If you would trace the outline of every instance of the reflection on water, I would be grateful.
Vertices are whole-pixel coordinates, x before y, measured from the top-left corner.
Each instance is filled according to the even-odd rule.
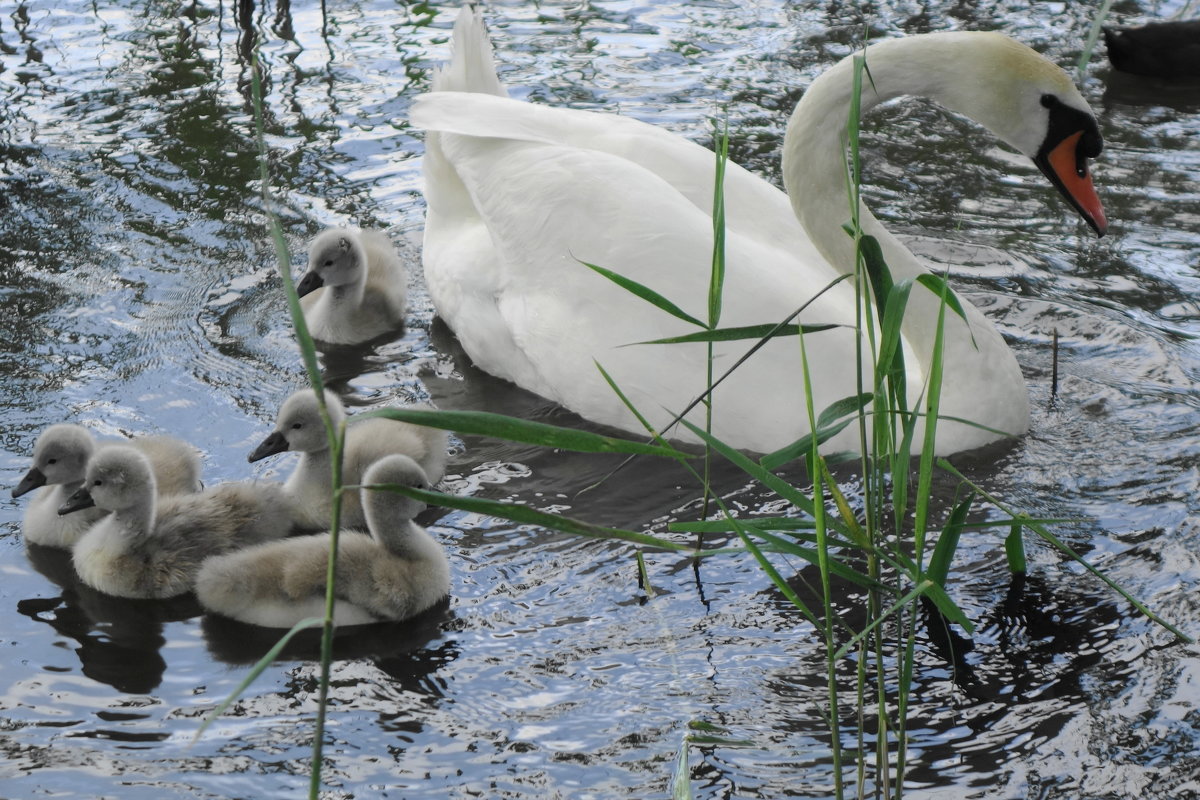
[[[564,410],[475,370],[433,314],[419,275],[421,140],[406,126],[407,107],[444,55],[455,6],[357,1],[326,6],[205,2],[152,4],[25,0],[0,12],[0,371],[5,389],[4,468],[15,483],[41,428],[64,419],[83,421],[102,433],[164,431],[188,438],[206,453],[206,483],[249,477],[244,453],[266,433],[278,404],[303,380],[264,229],[246,53],[261,46],[272,179],[296,271],[312,233],[329,224],[387,228],[412,271],[410,327],[394,340],[323,354],[325,372],[354,409],[420,401],[582,425]],[[647,556],[653,598],[641,587],[631,548],[435,509],[425,521],[451,554],[455,583],[449,605],[408,624],[375,626],[339,637],[327,751],[331,793],[408,797],[662,797],[688,720],[717,723],[749,746],[697,745],[689,757],[697,797],[827,797],[832,783],[823,719],[823,658],[805,621],[774,593],[750,558],[729,556],[694,567],[673,554]],[[871,120],[864,140],[870,203],[924,257],[954,266],[950,277],[999,324],[1020,358],[1035,406],[1034,431],[1020,441],[958,463],[970,477],[1031,514],[1082,520],[1058,534],[1187,631],[1200,630],[1196,390],[1200,366],[1196,229],[1200,226],[1200,101],[1193,93],[1112,74],[1098,53],[1083,84],[1108,143],[1095,171],[1114,229],[1096,242],[1024,161],[926,103],[898,104]],[[9,610],[0,640],[0,745],[5,796],[162,798],[298,796],[304,792],[317,678],[312,637],[298,639],[208,736],[188,747],[200,718],[231,690],[274,639],[263,631],[199,616],[195,604],[114,601],[77,584],[66,555],[19,542],[20,501],[0,498],[0,606]],[[1188,797],[1200,779],[1199,662],[1050,547],[1028,540],[1031,575],[1013,583],[996,535],[964,535],[954,596],[979,626],[970,640],[931,619],[915,679],[911,797]],[[855,46],[865,25],[878,37],[948,28],[1003,29],[1064,64],[1074,64],[1093,12],[1086,4],[803,4],[761,3],[497,3],[487,9],[505,79],[524,100],[630,114],[703,142],[715,117],[729,117],[735,158],[775,181],[786,115],[814,75]],[[526,503],[604,524],[655,529],[698,512],[697,492],[681,470],[637,460],[589,491],[620,462],[467,437],[454,443],[447,489]],[[745,516],[786,511],[730,467],[716,470],[722,493]],[[1049,405],[1054,332],[1060,340],[1058,402]],[[849,587],[839,601],[848,618],[860,612]],[[276,479],[288,465],[266,464],[255,474]],[[1180,2],[1141,6],[1170,15]]]

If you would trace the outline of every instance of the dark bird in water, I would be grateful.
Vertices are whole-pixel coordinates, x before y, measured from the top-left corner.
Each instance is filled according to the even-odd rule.
[[[1200,20],[1155,22],[1138,28],[1103,28],[1109,61],[1116,70],[1133,74],[1176,80],[1200,80]]]

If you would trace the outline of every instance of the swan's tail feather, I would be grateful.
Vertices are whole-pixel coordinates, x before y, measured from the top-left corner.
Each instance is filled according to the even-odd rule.
[[[467,2],[463,7],[456,20],[452,33],[450,62],[435,71],[432,81],[432,91],[469,92],[508,96],[496,73],[493,57],[493,50],[479,8]]]

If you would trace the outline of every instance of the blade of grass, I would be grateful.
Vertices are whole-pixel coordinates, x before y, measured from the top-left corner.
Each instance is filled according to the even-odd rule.
[[[389,490],[417,499],[429,504],[500,518],[523,524],[535,525],[576,535],[592,538],[623,541],[669,551],[686,552],[690,555],[705,556],[727,551],[702,551],[697,554],[691,546],[659,538],[650,534],[628,530],[595,525],[579,520],[539,510],[526,506],[481,498],[446,494],[404,486],[388,486]]]
[[[666,445],[655,445],[517,418],[489,412],[473,411],[443,411],[421,408],[405,408],[389,407],[360,413],[355,418],[380,417],[425,426],[454,431],[460,434],[478,435],[576,452],[651,455],[681,460],[690,456]]]
[[[657,292],[642,284],[613,271],[584,261],[578,261],[580,263],[656,307],[677,318],[701,328],[707,327],[703,322],[685,312],[672,302]]]
[[[1023,525],[1015,520],[1011,526],[1009,535],[1005,539],[1005,546],[1006,558],[1011,574],[1023,574],[1027,572],[1027,563],[1022,535]]]
[[[740,468],[750,476],[804,513],[815,518],[817,505],[807,496],[787,481],[775,475],[747,456],[740,451],[730,447],[720,440],[708,434],[686,420],[681,420],[682,424],[703,440],[711,444],[715,450],[736,466]],[[846,536],[846,531],[838,527],[839,532]]]
[[[713,235],[712,261],[710,273],[710,284],[708,294],[708,321],[707,328],[715,330],[721,317],[723,290],[726,269],[725,264],[725,207],[724,184],[729,145],[727,120],[723,133],[714,137],[715,164],[714,177],[712,217]]]
[[[1022,522],[1026,527],[1055,548],[1076,562],[1132,605],[1138,612],[1172,634],[1183,643],[1193,644],[1195,640],[1175,626],[1162,618],[1109,577],[1101,570],[1091,564],[1043,526],[1032,522]],[[998,508],[1018,519],[1022,516],[1015,514],[1002,502],[965,477],[950,462],[940,458],[937,466],[960,479]]]
[[[965,520],[975,496],[974,491],[969,491],[966,497],[953,508],[945,526],[935,545],[926,574],[929,579],[945,589],[951,565],[963,528]]]
[[[1100,32],[1113,4],[1113,0],[1104,0],[1097,12],[1084,43],[1077,66],[1077,70],[1080,82],[1086,78],[1086,69],[1095,48]]]
[[[790,325],[781,327],[777,324],[766,324],[726,328],[718,328],[677,336],[630,343],[622,346],[627,347],[642,345],[702,343],[756,339],[765,341],[775,337],[794,336],[803,333],[814,333],[847,326],[832,324]]]

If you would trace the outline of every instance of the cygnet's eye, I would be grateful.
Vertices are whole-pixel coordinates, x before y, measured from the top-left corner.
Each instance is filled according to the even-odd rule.
[[[303,424],[299,422],[296,422],[292,424],[291,428],[294,430],[298,430],[302,428]]]
[[[103,481],[100,479],[95,479],[92,484],[94,487],[98,487],[103,485]]]
[[[324,263],[325,268],[326,267],[330,267],[334,266],[334,260],[332,259],[327,259]]]
[[[52,465],[56,464],[58,459],[54,458],[50,458],[49,460],[48,458],[47,464]]]

